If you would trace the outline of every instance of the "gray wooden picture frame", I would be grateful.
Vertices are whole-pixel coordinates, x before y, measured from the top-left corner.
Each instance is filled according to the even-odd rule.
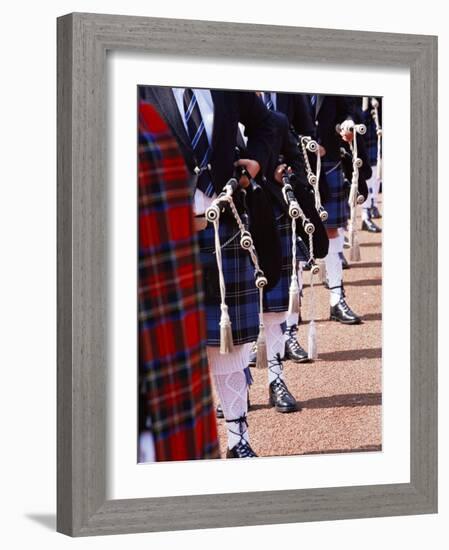
[[[74,536],[222,527],[432,513],[437,511],[437,37],[429,36],[364,32],[74,13],[58,18],[58,406],[57,531]],[[411,365],[411,483],[378,485],[118,500],[106,500],[106,383],[108,363],[107,342],[107,247],[108,239],[106,157],[106,54],[108,50],[129,50],[177,55],[188,52],[194,56],[232,59],[244,52],[248,58],[276,61],[281,60],[409,67],[411,75]]]

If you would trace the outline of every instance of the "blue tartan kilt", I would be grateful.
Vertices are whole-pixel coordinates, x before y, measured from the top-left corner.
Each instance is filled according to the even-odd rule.
[[[327,202],[323,205],[328,214],[328,218],[325,223],[326,228],[337,228],[345,226],[349,218],[350,212],[348,202],[348,196],[343,174],[341,167],[338,162],[332,161],[324,161],[321,170],[325,172],[329,190],[329,197]]]
[[[259,292],[255,285],[255,271],[248,252],[240,247],[240,234],[235,223],[227,220],[221,220],[219,229],[222,257],[223,274],[226,288],[226,301],[231,322],[233,340],[234,346],[256,341],[259,329],[259,316],[258,312],[259,300]],[[198,233],[200,252],[200,261],[203,272],[204,296],[207,332],[207,346],[220,346],[220,292],[218,282],[218,270],[216,260],[213,224],[209,223],[206,228]]]
[[[289,290],[292,272],[292,241],[291,220],[287,214],[281,212],[277,205],[274,208],[280,236],[282,253],[282,262],[280,279],[275,287],[264,293],[264,312],[282,312],[288,310],[289,300]],[[297,240],[297,249],[296,253],[298,261],[308,261],[309,257],[307,247],[299,237]]]

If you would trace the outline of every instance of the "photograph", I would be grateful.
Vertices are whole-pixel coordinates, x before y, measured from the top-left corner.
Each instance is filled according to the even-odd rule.
[[[58,17],[57,30],[57,530],[69,537],[260,526],[437,513],[438,506],[437,291],[437,132],[438,36],[400,29],[383,32],[358,23],[327,28],[294,19],[283,24],[193,18],[190,4],[183,18],[76,12]]]
[[[138,388],[138,420],[137,463],[368,452],[382,452],[382,227],[383,217],[382,138],[382,97],[171,87],[142,84],[137,87],[138,261]]]

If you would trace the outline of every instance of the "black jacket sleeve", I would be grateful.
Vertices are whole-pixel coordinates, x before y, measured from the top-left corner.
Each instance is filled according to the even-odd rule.
[[[264,173],[266,169],[271,150],[271,146],[274,136],[274,130],[272,120],[269,112],[260,98],[253,92],[239,92],[239,120],[245,127],[245,133],[248,139],[247,144],[247,157],[257,161],[261,167],[261,172]]]
[[[278,282],[280,278],[282,261],[280,236],[277,227],[272,204],[270,200],[269,195],[263,185],[258,185],[248,189],[246,200],[247,210],[249,215],[250,227],[249,227],[257,254],[260,266],[268,280],[268,290],[274,287]]]
[[[310,109],[308,96],[304,94],[292,94],[293,114],[292,119],[292,125],[296,133],[300,136],[309,136],[313,137],[315,133],[315,128]]]

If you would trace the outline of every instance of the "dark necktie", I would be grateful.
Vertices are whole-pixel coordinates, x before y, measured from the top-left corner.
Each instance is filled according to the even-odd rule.
[[[192,89],[186,88],[183,95],[183,101],[185,114],[185,118],[189,135],[197,164],[197,168],[199,172],[197,183],[197,187],[209,197],[213,197],[214,189],[207,167],[211,153],[211,148],[209,144],[204,124],[196,97]]]
[[[270,111],[274,109],[274,105],[272,99],[271,92],[264,92],[264,101],[267,108]]]
[[[317,95],[311,95],[309,96],[310,106],[310,112],[314,121],[316,118],[316,111],[317,99]]]

